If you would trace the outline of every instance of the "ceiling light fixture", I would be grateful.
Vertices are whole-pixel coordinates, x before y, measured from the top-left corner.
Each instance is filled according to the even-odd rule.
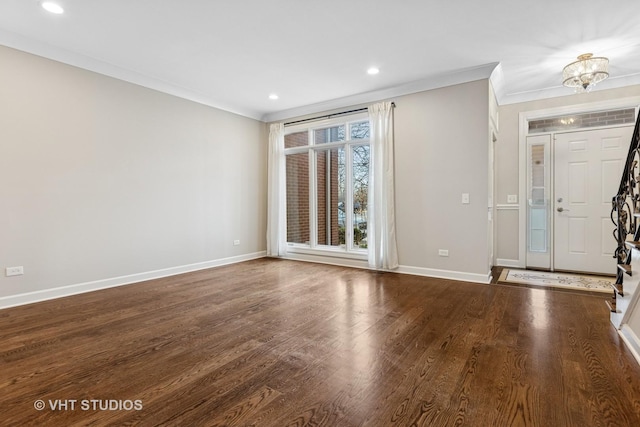
[[[57,3],[45,1],[41,3],[42,8],[43,8],[49,12],[55,14],[60,14],[64,13],[64,9],[59,5]]]
[[[609,59],[604,57],[595,57],[590,53],[579,55],[576,61],[571,63],[564,67],[563,72],[563,85],[568,87],[575,88],[575,92],[589,92],[599,82],[605,79],[609,76],[608,69]]]
[[[369,75],[374,75],[378,74],[380,70],[379,69],[375,67],[372,67],[368,69],[367,72]]]
[[[269,95],[269,99],[274,100],[280,99],[279,98],[279,96],[277,94],[273,93]]]

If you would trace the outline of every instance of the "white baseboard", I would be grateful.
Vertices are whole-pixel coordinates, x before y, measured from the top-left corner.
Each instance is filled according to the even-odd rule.
[[[418,267],[406,266],[401,265],[398,269],[389,271],[394,272],[430,277],[462,281],[463,281],[487,284],[491,282],[491,272],[485,275],[472,273],[435,269]]]
[[[525,266],[521,264],[519,260],[509,259],[496,259],[496,265],[501,267],[520,268],[525,268]]]
[[[266,256],[266,251],[252,253],[220,259],[191,264],[124,276],[71,285],[38,291],[8,296],[0,298],[0,309],[23,305],[78,294],[150,280],[199,270],[261,258]]]
[[[12,307],[109,288],[200,270],[265,257],[266,251],[248,254],[164,269],[66,286],[4,297],[0,297],[0,309]],[[400,268],[386,271],[394,273],[408,274],[429,277],[488,284],[491,280],[491,272],[486,275],[454,271],[407,266],[398,266]],[[367,261],[347,258],[332,258],[324,256],[317,256],[306,254],[287,254],[286,259],[351,267],[365,269],[371,269],[368,265]]]
[[[397,269],[389,270],[379,270],[393,273],[408,274],[429,277],[471,282],[482,283],[486,284],[491,282],[491,271],[486,275],[444,270],[425,268],[420,267],[404,266],[400,265]],[[368,262],[364,260],[341,258],[333,258],[325,256],[316,256],[308,254],[288,253],[283,259],[287,259],[348,267],[375,270],[368,266]]]
[[[336,257],[299,253],[286,252],[288,253],[281,258],[291,260],[333,265],[365,269],[370,269],[368,265],[368,261],[364,260],[341,257]]]
[[[635,358],[640,365],[640,340],[634,332],[627,324],[623,324],[618,332],[622,339],[625,343]]]

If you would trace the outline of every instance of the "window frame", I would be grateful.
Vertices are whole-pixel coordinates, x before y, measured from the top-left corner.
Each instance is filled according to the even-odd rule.
[[[369,249],[354,247],[354,234],[353,230],[354,222],[353,203],[354,199],[353,176],[353,147],[362,146],[367,146],[371,147],[370,138],[351,139],[351,124],[367,121],[371,125],[367,111],[361,113],[321,120],[310,123],[301,123],[285,127],[285,136],[296,133],[307,132],[308,145],[285,148],[284,155],[286,160],[286,155],[308,153],[309,175],[308,179],[309,215],[309,243],[297,243],[287,241],[287,221],[283,232],[288,252],[295,253],[317,255],[324,255],[365,260]],[[345,161],[345,244],[340,246],[318,245],[318,180],[317,161],[319,152],[324,152],[344,148]],[[340,126],[345,126],[345,140],[317,144],[315,140],[315,131]],[[286,196],[281,207],[285,212],[286,217],[287,201]]]

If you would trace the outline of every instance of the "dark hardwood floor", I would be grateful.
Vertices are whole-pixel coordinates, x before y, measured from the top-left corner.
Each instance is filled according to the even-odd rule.
[[[0,426],[166,425],[199,426],[543,426],[640,426],[640,368],[611,325],[603,298],[511,286],[475,284],[280,260],[263,259],[0,311]]]

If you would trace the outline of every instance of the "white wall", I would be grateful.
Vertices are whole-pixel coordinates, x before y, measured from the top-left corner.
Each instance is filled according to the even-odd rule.
[[[262,255],[265,251],[267,126],[263,123],[5,47],[0,47],[0,204],[0,267],[25,266],[24,276],[0,277],[0,307],[86,290]],[[485,281],[487,277],[488,79],[396,97],[396,186],[399,254],[403,272]],[[461,193],[470,193],[471,204],[461,204]],[[449,249],[449,258],[438,257],[438,249]],[[232,246],[235,239],[242,241],[240,246]]]
[[[266,127],[263,123],[22,52],[0,46],[0,265],[0,298],[59,287],[132,275],[200,263],[257,256],[265,249],[266,199]],[[4,277],[4,267],[24,265],[24,276]],[[240,246],[232,246],[235,239],[241,240]]]
[[[488,180],[489,97],[489,81],[485,79],[395,98],[396,186],[397,233],[400,264],[407,270],[420,273],[438,275],[437,270],[465,273],[459,278],[482,281],[488,274],[488,224],[487,220]],[[461,203],[462,193],[469,193],[471,203],[465,206]],[[439,257],[438,249],[447,249],[450,257]]]
[[[607,90],[595,90],[589,93],[579,94],[573,94],[569,88],[567,96],[523,103],[504,105],[499,107],[500,137],[496,147],[496,185],[495,204],[507,204],[507,195],[512,194],[519,195],[519,113],[523,112],[571,106],[612,100],[640,95],[640,85],[623,88]],[[496,248],[496,259],[519,261],[519,243],[518,239],[519,211],[515,210],[498,210],[496,220],[497,231]],[[527,195],[520,194],[519,200]]]
[[[394,112],[396,213],[399,272],[480,282],[487,282],[489,275],[489,237],[487,209],[488,198],[489,79],[475,81],[393,98],[396,105]],[[363,267],[367,263],[324,258],[324,261]],[[322,257],[289,255],[294,258],[323,262]],[[335,112],[329,111],[300,117],[293,117],[284,121],[292,121]],[[465,206],[461,203],[462,193],[469,193],[471,203]],[[438,249],[447,249],[450,257],[439,257]]]

